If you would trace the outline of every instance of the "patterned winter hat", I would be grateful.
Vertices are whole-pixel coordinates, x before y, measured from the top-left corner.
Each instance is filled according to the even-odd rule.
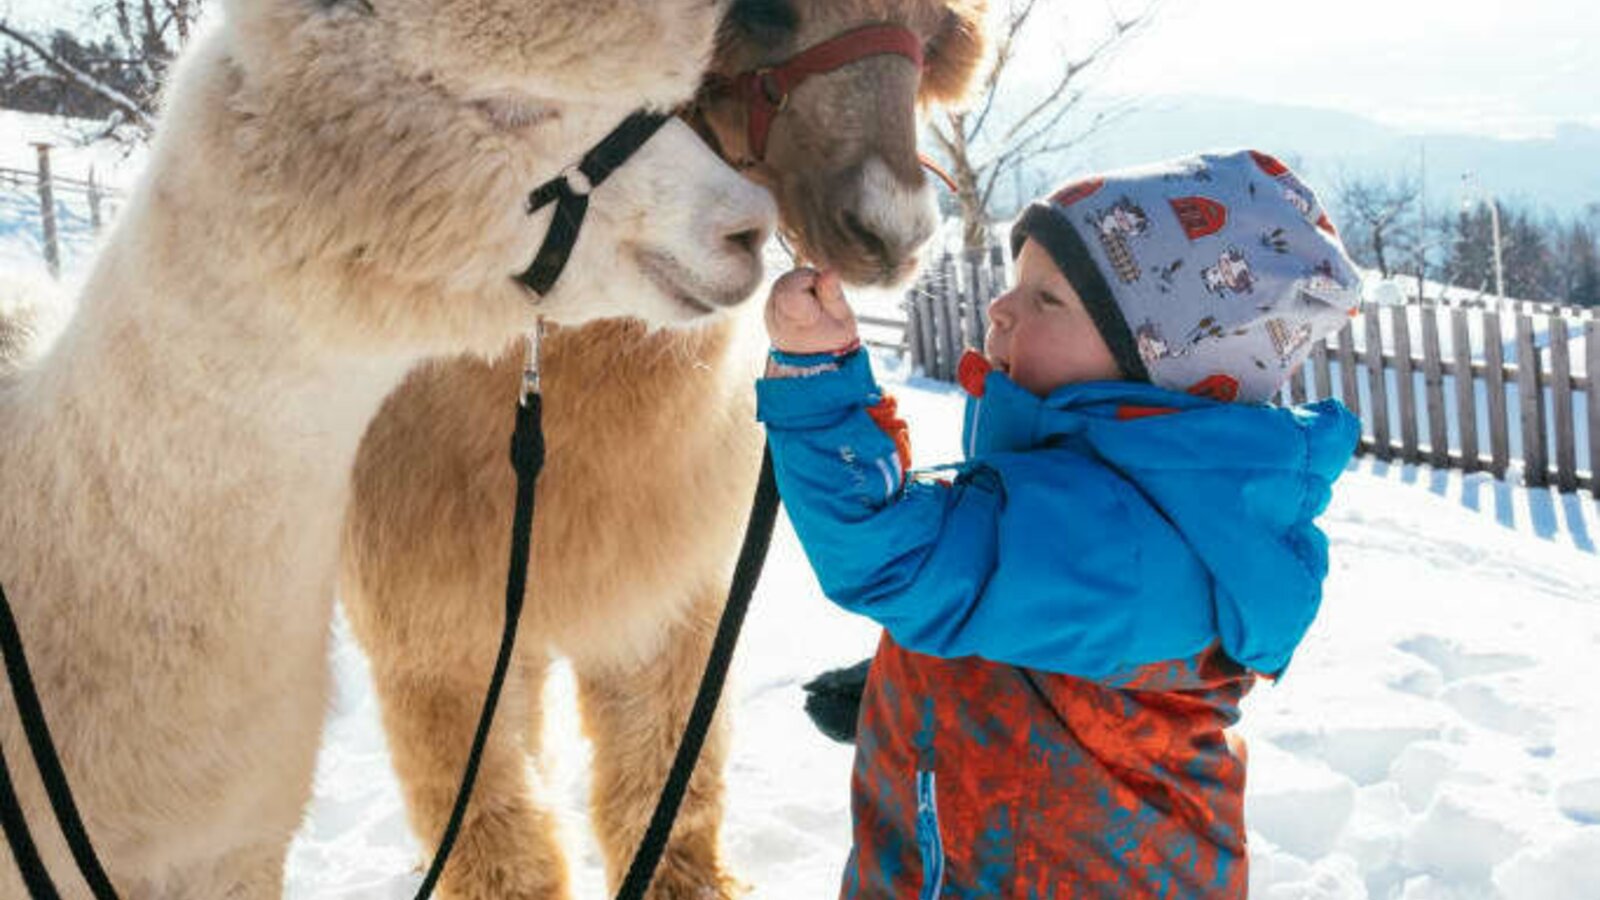
[[[1305,359],[1314,341],[1338,330],[1359,307],[1360,277],[1315,195],[1281,161],[1253,150],[1223,154],[1208,154],[1107,174],[1076,182],[1031,205],[1012,228],[1013,255],[1029,237],[1043,246],[1083,300],[1117,362],[1129,378],[1224,401],[1265,402]]]

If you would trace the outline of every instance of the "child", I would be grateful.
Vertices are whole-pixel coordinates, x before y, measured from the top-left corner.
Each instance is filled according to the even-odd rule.
[[[862,702],[853,785],[854,844],[841,895],[892,898],[1242,897],[1247,890],[1243,743],[1227,731],[1256,678],[1280,676],[1316,612],[1327,567],[1327,540],[1313,523],[1356,444],[1358,422],[1334,400],[1288,410],[1264,405],[1318,339],[1338,329],[1358,304],[1358,276],[1312,193],[1271,156],[1238,153],[1200,157],[1077,183],[1030,207],[1012,230],[1018,284],[992,303],[984,355],[964,358],[960,378],[969,395],[963,445],[967,459],[950,483],[906,477],[905,427],[873,379],[836,277],[801,269],[776,283],[766,312],[773,357],[757,391],[788,513],[829,598],[885,626]]]

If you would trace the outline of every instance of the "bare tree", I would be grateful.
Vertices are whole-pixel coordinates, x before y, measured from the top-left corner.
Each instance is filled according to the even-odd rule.
[[[1046,26],[1037,19],[1048,12],[1060,11],[1060,0],[1008,0],[992,25],[995,40],[992,59],[968,109],[944,109],[928,127],[954,182],[966,249],[980,249],[988,244],[991,207],[997,185],[1031,159],[1068,150],[1129,109],[1125,106],[1098,111],[1082,122],[1074,118],[1088,93],[1084,80],[1151,23],[1163,0],[1149,0],[1135,16],[1124,17],[1108,5],[1112,23],[1092,46],[1080,56],[1064,60],[1043,93],[1018,110],[1008,104],[1016,77],[1015,67],[1026,34],[1061,33],[1060,17]]]
[[[49,37],[0,19],[0,35],[24,50],[43,70],[29,74],[29,78],[56,82],[59,94],[69,99],[57,110],[66,114],[105,119],[103,134],[142,140],[150,135],[158,93],[174,56],[188,40],[204,0],[111,0],[92,9],[95,21],[112,23],[111,33],[80,34],[58,27]]]
[[[1338,201],[1343,211],[1345,231],[1352,235],[1351,248],[1358,261],[1376,267],[1384,278],[1389,277],[1396,270],[1391,260],[1401,258],[1416,248],[1407,244],[1416,238],[1410,219],[1417,211],[1421,193],[1418,181],[1408,173],[1390,179],[1376,177],[1357,177],[1342,181],[1337,188]]]
[[[1576,306],[1600,306],[1600,238],[1592,228],[1580,219],[1564,227],[1558,223],[1550,226],[1554,236],[1554,277],[1557,300]]]

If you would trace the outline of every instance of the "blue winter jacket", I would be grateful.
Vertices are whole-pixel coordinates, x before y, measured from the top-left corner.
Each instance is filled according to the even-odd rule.
[[[1292,409],[1222,403],[1132,382],[1071,383],[1040,399],[994,371],[968,403],[963,436],[966,455],[951,484],[903,475],[893,442],[866,411],[883,399],[863,351],[841,359],[835,372],[758,382],[758,418],[766,423],[784,504],[827,596],[842,606],[878,621],[903,648],[941,658],[974,656],[1052,673],[1106,681],[1143,664],[1192,657],[1214,644],[1250,671],[1280,674],[1317,611],[1327,564],[1327,539],[1314,523],[1358,440],[1359,422],[1333,399]]]

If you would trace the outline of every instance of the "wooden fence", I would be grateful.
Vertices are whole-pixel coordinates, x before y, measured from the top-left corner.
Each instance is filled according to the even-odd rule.
[[[1277,402],[1295,404],[1336,396],[1364,421],[1360,452],[1384,459],[1504,475],[1516,460],[1526,484],[1599,494],[1596,472],[1600,472],[1600,311],[1530,304],[1368,305],[1341,331],[1315,346],[1305,365],[1290,376]],[[914,369],[934,379],[953,381],[961,351],[982,345],[987,303],[1008,284],[1004,253],[997,247],[984,252],[942,257],[904,297],[904,319],[862,317],[873,343],[909,354]]]
[[[870,344],[897,348],[909,354],[914,367],[929,377],[954,382],[957,364],[965,347],[981,347],[988,322],[986,306],[1010,284],[1006,253],[1000,246],[994,246],[982,251],[967,251],[960,254],[945,254],[924,270],[915,286],[906,293],[903,318],[861,316]]]
[[[0,186],[23,189],[31,189],[37,192],[41,226],[41,243],[47,266],[52,276],[59,276],[61,265],[61,246],[57,220],[58,194],[81,194],[87,203],[91,230],[98,233],[103,226],[106,201],[118,196],[117,192],[108,190],[98,183],[91,168],[87,181],[53,174],[51,159],[51,144],[36,143],[37,171],[0,168]]]

